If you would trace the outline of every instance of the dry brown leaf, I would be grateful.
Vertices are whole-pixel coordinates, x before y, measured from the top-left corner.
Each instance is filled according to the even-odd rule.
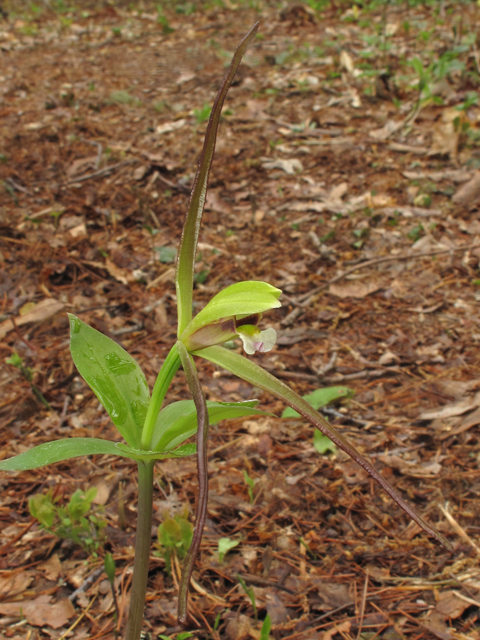
[[[421,625],[441,640],[455,640],[457,637],[453,629],[449,628],[446,623],[444,617],[439,612],[434,611],[429,617],[421,621]]]
[[[4,603],[0,604],[0,614],[7,615],[18,616],[23,615],[32,626],[48,626],[57,629],[65,625],[72,616],[75,615],[75,610],[70,600],[64,599],[52,604],[50,602],[52,598],[47,595],[42,595],[34,600],[10,603]]]
[[[478,404],[471,400],[465,400],[453,403],[444,406],[438,409],[426,411],[420,414],[419,419],[422,420],[444,419],[457,416],[462,415],[477,408]]]
[[[326,631],[322,636],[322,640],[331,640],[334,636],[338,634],[342,637],[350,637],[343,634],[348,634],[351,628],[351,622],[347,620],[337,624],[335,624],[333,628]]]
[[[33,579],[31,575],[25,572],[24,572],[8,576],[0,576],[0,596],[5,597],[9,597],[23,593],[31,583]]]
[[[48,560],[38,565],[37,568],[45,572],[45,577],[49,580],[56,581],[62,571],[61,563],[57,554],[53,554]]]
[[[438,475],[442,469],[442,465],[437,461],[427,462],[418,464],[417,462],[405,460],[395,455],[383,454],[379,456],[380,460],[390,467],[396,469],[404,475],[415,477],[433,477]]]
[[[440,121],[435,125],[432,140],[432,145],[427,155],[449,155],[450,159],[455,162],[457,158],[459,137],[461,129],[457,121],[462,118],[462,114],[455,108],[448,108],[443,111]]]
[[[329,286],[329,293],[340,298],[363,298],[377,291],[383,287],[379,282],[372,281],[368,282],[356,281],[351,281],[344,283],[334,283]]]
[[[17,316],[14,321],[16,326],[21,326],[29,323],[38,322],[42,322],[52,317],[57,313],[64,309],[64,304],[61,302],[52,298],[46,298],[35,305],[35,307],[23,315]],[[7,334],[15,328],[12,320],[6,320],[0,324],[0,340],[4,338]]]
[[[476,171],[471,179],[466,183],[456,192],[452,198],[452,202],[457,205],[468,208],[476,205],[480,199],[480,171]]]
[[[225,630],[227,638],[230,640],[246,640],[252,637],[253,628],[251,622],[250,618],[244,615],[237,615],[228,622]]]
[[[451,590],[440,593],[438,601],[436,605],[436,611],[446,618],[455,619],[462,615],[463,613],[471,604],[458,598],[455,591]]]
[[[135,281],[135,279],[132,273],[126,269],[118,267],[116,264],[107,258],[105,260],[105,266],[110,275],[123,284],[127,285],[128,284]]]

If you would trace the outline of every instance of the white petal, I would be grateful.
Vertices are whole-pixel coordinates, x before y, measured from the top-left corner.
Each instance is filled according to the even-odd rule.
[[[269,328],[263,331],[259,331],[256,327],[253,332],[249,325],[248,329],[243,327],[239,328],[237,332],[243,343],[244,349],[247,354],[252,355],[257,351],[262,352],[267,352],[272,349],[276,342],[276,332],[273,328]]]

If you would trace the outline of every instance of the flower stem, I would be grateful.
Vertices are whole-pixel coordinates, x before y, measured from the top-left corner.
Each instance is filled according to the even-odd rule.
[[[155,383],[144,424],[141,437],[141,448],[144,450],[150,450],[151,442],[157,418],[167,391],[174,376],[180,366],[180,359],[175,344],[168,354],[160,370]]]
[[[129,612],[125,636],[125,640],[139,640],[142,628],[146,595],[150,552],[153,502],[153,477],[154,461],[138,461],[138,493],[137,528],[135,542],[135,554],[133,576]]]

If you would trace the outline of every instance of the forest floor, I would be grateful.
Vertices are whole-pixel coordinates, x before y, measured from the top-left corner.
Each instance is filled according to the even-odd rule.
[[[0,20],[0,362],[1,458],[6,458],[41,443],[67,436],[119,437],[102,406],[77,373],[70,356],[67,310],[119,342],[141,365],[151,386],[176,336],[174,259],[211,105],[235,46],[257,19],[262,24],[228,95],[212,170],[196,270],[195,304],[200,308],[220,289],[238,280],[262,279],[283,290],[282,307],[263,319],[278,331],[278,346],[254,359],[302,394],[338,384],[350,388],[349,397],[327,408],[328,419],[351,440],[419,512],[453,542],[450,552],[421,532],[354,462],[338,450],[318,453],[310,424],[290,418],[236,419],[210,428],[210,496],[206,531],[194,573],[187,630],[197,639],[257,640],[267,612],[272,620],[271,638],[287,640],[480,639],[480,356],[480,171],[480,109],[475,100],[479,77],[478,2],[390,3],[376,8],[339,2],[319,13],[302,3],[279,7],[225,0],[223,6],[167,3],[164,11],[149,5],[136,9],[98,3],[69,10],[61,1],[11,9]],[[60,506],[76,491],[96,487],[95,508],[116,563],[119,628],[125,624],[132,571],[136,507],[136,464],[124,459],[96,455],[21,473],[2,473],[0,511],[0,639],[115,638],[114,602],[103,567],[103,540],[99,538],[98,558],[40,528],[29,512],[28,497],[50,490]],[[154,552],[158,525],[168,516],[193,518],[197,483],[194,457],[156,464]],[[145,627],[152,637],[183,638],[175,620],[180,562],[174,556],[170,575],[161,556],[152,554]],[[283,404],[200,360],[201,380],[209,400],[260,399],[261,408],[280,417]],[[189,398],[185,379],[177,375],[168,399]],[[220,538],[229,538],[233,547],[222,559],[217,552]],[[237,575],[253,592],[258,618]]]

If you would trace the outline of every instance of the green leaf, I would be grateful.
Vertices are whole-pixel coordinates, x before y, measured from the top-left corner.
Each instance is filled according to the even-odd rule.
[[[245,37],[237,48],[228,71],[215,100],[210,116],[202,152],[191,195],[189,207],[183,230],[178,256],[176,275],[176,286],[178,313],[178,337],[182,334],[192,317],[192,302],[194,266],[199,233],[206,197],[209,174],[214,154],[218,127],[223,106],[227,93],[246,50],[253,39],[258,29],[259,23],[257,22]]]
[[[223,537],[218,540],[218,557],[220,562],[222,562],[226,554],[232,549],[239,545],[240,541],[238,540],[233,540],[227,537]]]
[[[159,261],[163,263],[171,263],[175,261],[176,255],[176,249],[172,247],[164,246],[163,247],[155,248],[155,251],[158,253]]]
[[[116,566],[115,561],[111,553],[107,552],[105,555],[104,564],[104,569],[108,579],[111,585],[115,584],[114,583]]]
[[[253,385],[271,393],[282,400],[299,413],[331,440],[336,445],[362,466],[411,518],[425,531],[434,537],[448,549],[452,548],[448,540],[440,533],[426,522],[401,496],[358,450],[342,435],[332,426],[305,400],[295,393],[292,389],[250,360],[241,355],[218,346],[212,346],[193,353],[223,367]]]
[[[102,454],[107,455],[115,455],[135,460],[151,460],[183,457],[196,454],[196,444],[187,444],[172,451],[164,453],[153,451],[147,451],[130,448],[126,444],[95,438],[68,438],[42,444],[14,457],[0,461],[0,471],[21,471],[38,468],[51,464],[86,455]]]
[[[111,417],[119,432],[130,446],[137,447],[140,443],[140,438],[150,398],[148,386],[145,376],[134,358],[115,342],[91,327],[72,314],[69,314],[71,337],[70,346],[72,357],[81,375],[94,392]]]
[[[195,405],[193,400],[182,400],[168,405],[162,409],[158,416],[153,434],[151,450],[161,452],[168,452],[182,442],[196,433],[197,427],[197,419]],[[271,415],[254,407],[258,404],[257,400],[243,402],[227,403],[208,401],[207,406],[210,424],[215,424],[225,419],[235,418],[253,415]]]
[[[269,615],[267,613],[267,615],[264,620],[262,626],[259,640],[269,640],[270,636],[271,624],[271,620]]]
[[[121,443],[117,443],[117,454],[135,460],[140,461],[159,460],[173,458],[180,458],[196,454],[196,444],[192,443],[188,443],[168,452],[151,451],[140,449],[133,449]]]
[[[69,438],[54,441],[42,444],[35,447],[14,457],[4,460],[0,462],[0,470],[7,471],[20,471],[38,468],[54,463],[81,456],[97,454],[106,454],[126,456],[117,449],[117,443],[103,439],[91,438]]]
[[[278,299],[281,294],[280,290],[267,283],[259,281],[245,281],[230,285],[212,298],[209,302],[195,317],[189,324],[181,336],[182,341],[203,327],[213,324],[222,319],[237,316],[243,317],[267,311],[282,306]]]
[[[304,395],[303,399],[307,401],[313,408],[317,410],[342,397],[353,397],[353,391],[347,387],[339,386],[334,387],[328,387],[316,390],[310,394]],[[283,411],[281,418],[299,418],[300,414],[289,407]]]
[[[323,455],[329,451],[333,453],[336,453],[336,448],[332,441],[326,436],[316,429],[314,432],[313,443],[314,447],[319,454]]]

